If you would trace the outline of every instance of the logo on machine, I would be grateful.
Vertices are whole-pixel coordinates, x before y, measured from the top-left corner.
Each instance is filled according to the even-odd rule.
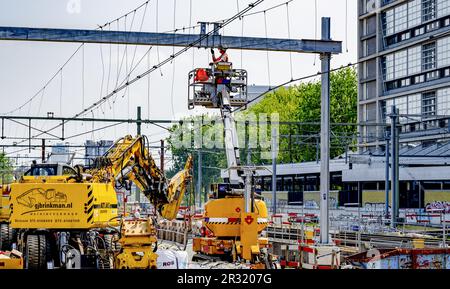
[[[41,188],[34,188],[27,191],[20,195],[17,199],[17,203],[28,208],[37,210],[46,209],[68,209],[72,208],[72,203],[67,203],[67,196],[65,193],[56,191],[55,189],[49,189],[45,190]]]
[[[245,221],[249,226],[254,220],[254,219],[251,215],[247,215],[246,219],[245,217]]]

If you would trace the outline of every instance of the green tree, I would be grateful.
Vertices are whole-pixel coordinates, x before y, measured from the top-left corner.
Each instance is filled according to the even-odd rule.
[[[6,184],[11,183],[13,179],[13,175],[12,166],[9,159],[4,153],[0,153],[0,180],[1,184]]]
[[[222,136],[223,126],[219,119],[209,115],[202,115],[184,119],[182,123],[170,127],[171,135],[167,140],[172,156],[172,167],[166,171],[167,176],[171,177],[184,168],[188,155],[192,155],[194,163],[193,168],[193,179],[192,184],[196,190],[199,175],[198,172],[199,150],[202,155],[202,199],[205,200],[205,194],[208,190],[210,183],[220,182],[220,169],[226,168],[226,161],[225,154],[223,149],[213,147],[209,148],[204,143],[201,148],[196,147],[195,136],[202,136],[208,133],[216,133],[216,137],[212,137],[213,140],[222,141]],[[205,125],[195,126],[198,124],[206,123],[211,121],[210,125]],[[186,194],[186,200],[190,197]],[[201,135],[198,130],[202,131]]]
[[[245,113],[248,114],[253,113],[257,114],[264,113],[278,113],[280,122],[301,122],[307,124],[301,125],[279,125],[279,131],[280,135],[278,161],[283,163],[290,162],[310,161],[315,160],[320,128],[321,94],[321,82],[317,80],[285,88],[281,88],[267,95],[259,102],[249,108]],[[357,78],[355,68],[344,68],[332,73],[330,77],[330,123],[357,123]],[[331,157],[335,157],[345,152],[347,145],[353,143],[357,130],[356,125],[332,125],[331,130]],[[253,161],[259,163],[263,162],[255,155]]]

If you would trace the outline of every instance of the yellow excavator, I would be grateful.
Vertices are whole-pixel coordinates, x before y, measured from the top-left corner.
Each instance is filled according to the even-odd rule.
[[[126,217],[119,214],[116,190],[129,190],[132,182],[148,198],[161,217],[171,220],[175,218],[184,196],[188,183],[191,179],[192,158],[189,156],[184,169],[168,181],[162,171],[157,167],[146,146],[146,137],[128,135],[116,141],[102,157],[97,158],[91,168],[85,169],[81,166],[61,168],[46,164],[35,165],[16,182],[2,189],[9,195],[9,229],[14,230],[14,238],[7,241],[24,254],[25,268],[39,269],[54,268],[156,268],[157,253],[156,221],[150,218]]]

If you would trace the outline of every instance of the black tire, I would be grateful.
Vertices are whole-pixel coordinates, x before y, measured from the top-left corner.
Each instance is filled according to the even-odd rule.
[[[14,230],[6,223],[1,223],[0,226],[0,250],[4,251],[11,250],[12,243],[14,242]]]
[[[26,236],[26,252],[25,250],[26,258],[26,265],[25,263],[27,269],[37,270],[46,269],[47,267],[47,252],[49,247],[48,242],[46,236],[42,234],[38,235],[31,234]]]

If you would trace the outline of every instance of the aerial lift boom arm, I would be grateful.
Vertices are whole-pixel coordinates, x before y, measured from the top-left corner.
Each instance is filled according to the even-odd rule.
[[[229,177],[230,183],[243,183],[242,179],[237,172],[236,167],[240,166],[240,154],[238,144],[238,140],[233,114],[231,110],[230,100],[230,96],[226,88],[223,88],[221,95],[222,96],[221,100],[223,104],[220,108],[224,126],[225,138],[225,148],[227,163],[229,170]]]

